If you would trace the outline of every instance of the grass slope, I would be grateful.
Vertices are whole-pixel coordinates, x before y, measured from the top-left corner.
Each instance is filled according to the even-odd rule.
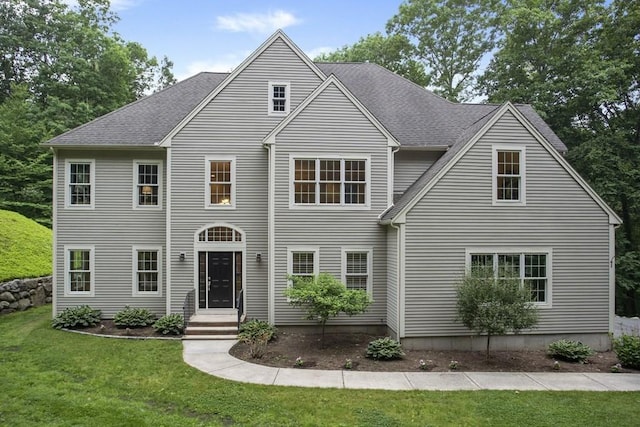
[[[2,402],[0,406],[0,425],[23,426],[43,425],[52,426],[92,425],[109,426],[385,426],[581,426],[629,425],[637,421],[640,393],[606,392],[525,392],[501,391],[445,392],[318,389],[251,385],[222,380],[189,367],[182,361],[182,344],[178,341],[144,341],[118,340],[67,333],[50,329],[50,307],[42,307],[4,316],[0,322],[0,370]]]
[[[52,231],[45,227],[15,212],[0,210],[0,282],[13,279],[44,276],[52,274]]]

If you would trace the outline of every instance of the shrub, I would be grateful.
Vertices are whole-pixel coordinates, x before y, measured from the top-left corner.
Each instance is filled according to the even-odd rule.
[[[153,327],[156,331],[165,335],[181,335],[183,331],[184,323],[184,317],[180,314],[175,313],[166,315],[157,320],[153,325]]]
[[[289,304],[295,307],[302,307],[307,311],[306,319],[318,321],[321,325],[322,331],[322,344],[324,341],[325,326],[329,318],[338,316],[341,312],[351,316],[365,312],[373,300],[365,290],[348,290],[345,285],[328,273],[322,273],[315,277],[310,277],[289,276],[292,285],[283,292],[289,300]]]
[[[405,355],[399,342],[389,337],[372,340],[367,346],[366,355],[367,358],[371,358],[377,360],[387,360],[400,359]]]
[[[101,311],[94,309],[87,305],[82,305],[84,306],[70,307],[65,309],[52,320],[52,327],[58,329],[66,328],[87,327],[94,326],[100,322],[101,316]]]
[[[128,327],[143,327],[151,325],[155,323],[155,317],[148,309],[142,308],[132,308],[126,305],[125,308],[115,314],[113,321],[115,325],[121,328]]]
[[[520,285],[519,277],[513,277],[496,280],[493,268],[481,268],[465,275],[457,286],[457,308],[458,318],[465,326],[479,334],[486,333],[487,337],[486,356],[490,354],[490,340],[493,335],[503,335],[508,332],[516,333],[523,329],[534,327],[537,322],[537,309],[531,301],[531,292]]]
[[[613,348],[622,366],[636,369],[640,369],[640,336],[623,335],[619,338],[613,340]]]
[[[238,337],[240,341],[248,344],[251,358],[260,358],[263,356],[267,343],[276,336],[277,331],[275,327],[267,322],[257,319],[253,319],[244,323],[240,327]]]
[[[561,340],[551,343],[548,347],[547,353],[551,357],[571,362],[577,362],[584,363],[586,359],[593,355],[594,351],[587,345],[577,341],[565,340]]]

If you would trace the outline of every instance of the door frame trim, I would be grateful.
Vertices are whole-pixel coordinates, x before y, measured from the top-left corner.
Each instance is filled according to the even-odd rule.
[[[193,259],[193,277],[192,282],[196,297],[195,312],[217,310],[215,309],[203,309],[199,308],[198,299],[198,286],[199,252],[242,252],[242,287],[245,292],[243,292],[243,306],[246,307],[246,272],[247,266],[246,243],[246,233],[240,228],[230,223],[220,222],[207,224],[197,229],[194,234]],[[240,242],[202,242],[198,240],[201,232],[213,227],[228,227],[240,233],[242,237]],[[233,301],[233,308],[236,309],[235,272],[235,256],[234,254]],[[222,310],[228,310],[227,307]]]

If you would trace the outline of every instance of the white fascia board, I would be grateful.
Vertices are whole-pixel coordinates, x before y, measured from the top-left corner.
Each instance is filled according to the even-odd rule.
[[[303,51],[294,44],[283,31],[279,29],[271,36],[237,67],[208,95],[175,127],[167,134],[159,144],[161,146],[166,146],[170,145],[173,137],[188,123],[213,99],[253,62],[269,47],[277,40],[280,39],[292,49],[305,64],[322,80],[326,79],[324,73],[305,55]]]
[[[472,137],[464,145],[434,177],[426,186],[422,188],[404,208],[392,219],[382,223],[402,224],[406,223],[406,215],[439,181],[470,149],[498,120],[509,109],[510,102],[500,107],[490,120]]]
[[[263,144],[274,144],[276,135],[280,133],[285,127],[303,111],[308,107],[310,103],[318,97],[329,85],[334,84],[343,95],[345,95],[353,104],[387,139],[388,145],[394,147],[401,145],[395,138],[355,96],[339,81],[335,75],[332,74],[319,86],[291,113],[274,128],[263,140]]]

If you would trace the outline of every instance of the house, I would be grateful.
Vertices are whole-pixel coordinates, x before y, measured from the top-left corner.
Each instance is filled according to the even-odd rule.
[[[331,320],[332,325],[379,328],[413,348],[468,348],[480,345],[456,319],[455,285],[471,265],[493,266],[497,274],[507,269],[517,273],[541,311],[537,329],[494,340],[494,347],[539,347],[560,337],[580,339],[596,348],[607,348],[613,323],[614,229],[621,220],[564,160],[565,146],[529,105],[453,104],[375,64],[365,63],[313,63],[281,30],[276,32],[232,72],[199,74],[50,140],[47,144],[54,152],[54,315],[67,307],[88,304],[111,317],[126,305],[148,308],[158,315],[182,312],[185,305],[198,315],[242,310],[248,316],[283,326],[311,324],[283,296],[288,274],[313,275],[326,271],[342,279],[349,288],[366,289],[375,301],[365,314]]]

